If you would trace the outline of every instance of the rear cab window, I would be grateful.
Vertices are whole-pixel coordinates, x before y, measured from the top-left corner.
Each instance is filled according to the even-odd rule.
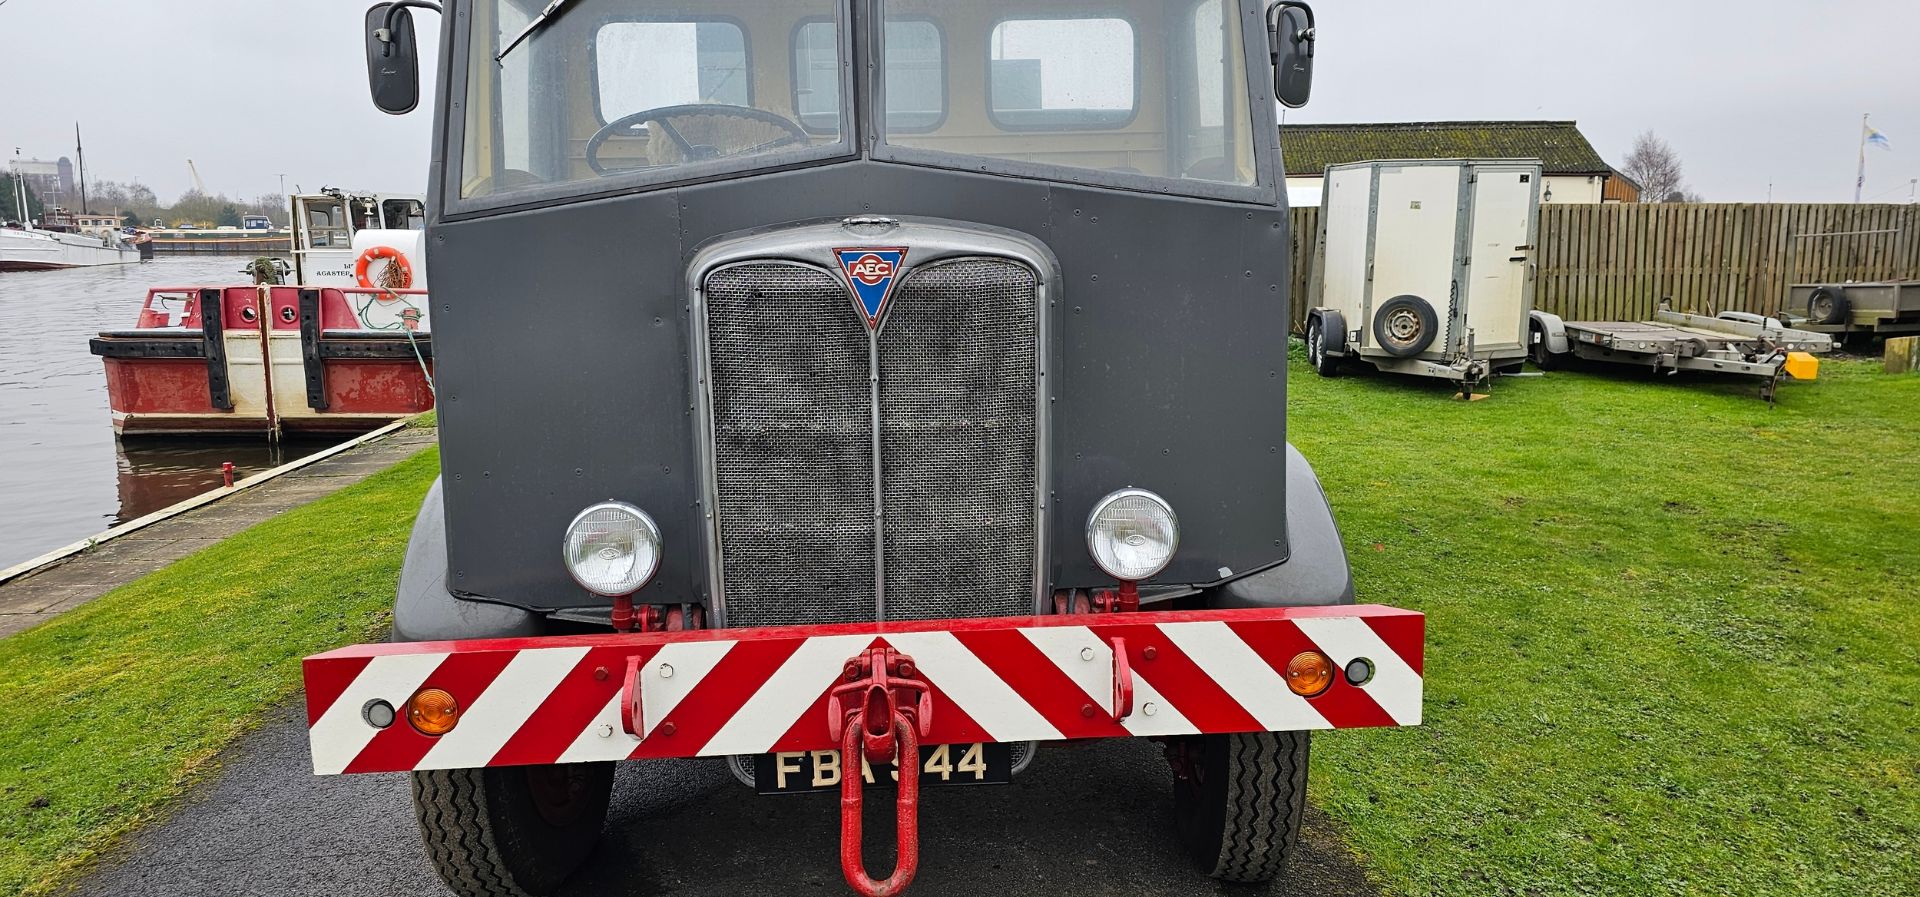
[[[603,124],[643,110],[682,105],[705,104],[752,107],[752,87],[745,33],[737,23],[722,21],[685,22],[611,22],[600,27],[594,38],[594,66],[598,117]],[[831,40],[832,24],[826,23]]]
[[[889,52],[885,77],[886,117],[889,128],[905,132],[924,131],[938,127],[946,116],[947,92],[944,38],[936,22],[926,19],[900,19],[887,22],[885,42]],[[831,21],[804,23],[794,34],[793,46],[795,106],[800,112],[802,124],[810,131],[832,132],[838,128],[840,103],[837,61],[832,54],[835,35]]]
[[[1139,86],[1137,78],[1134,29],[1128,21],[1112,18],[1022,18],[1005,20],[995,26],[989,38],[989,112],[994,123],[1004,129],[1039,130],[1121,127],[1132,119],[1138,107]]]

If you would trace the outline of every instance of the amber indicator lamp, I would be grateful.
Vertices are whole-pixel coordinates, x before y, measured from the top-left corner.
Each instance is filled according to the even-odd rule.
[[[415,693],[408,701],[407,717],[412,726],[424,735],[439,736],[450,732],[458,723],[459,707],[453,696],[443,689],[428,688]]]

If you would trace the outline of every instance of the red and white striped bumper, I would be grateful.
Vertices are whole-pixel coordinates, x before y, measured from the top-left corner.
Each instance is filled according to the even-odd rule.
[[[847,661],[877,646],[911,657],[930,697],[930,722],[924,744],[1025,741],[1418,725],[1421,718],[1424,615],[1378,606],[958,620],[354,646],[307,658],[304,664],[312,756],[317,775],[836,749],[829,727],[829,691],[845,679]],[[1368,659],[1376,673],[1360,686],[1337,673],[1326,692],[1307,699],[1290,691],[1282,674],[1292,657],[1317,649],[1343,671],[1353,659]],[[455,729],[436,738],[421,734],[404,717],[409,698],[426,687],[450,692],[461,709]],[[385,729],[369,723],[365,708],[379,700],[400,712]],[[1131,707],[1119,696],[1131,687]]]

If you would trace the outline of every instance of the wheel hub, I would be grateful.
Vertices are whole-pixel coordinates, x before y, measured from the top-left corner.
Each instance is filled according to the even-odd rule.
[[[1419,317],[1410,310],[1400,309],[1390,314],[1386,323],[1389,337],[1397,343],[1410,344],[1420,336],[1422,329]]]

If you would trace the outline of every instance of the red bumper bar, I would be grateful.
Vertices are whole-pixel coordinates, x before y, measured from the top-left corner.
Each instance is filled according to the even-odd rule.
[[[1111,614],[646,633],[431,643],[359,645],[318,655],[304,661],[312,757],[318,775],[839,749],[829,709],[833,687],[846,683],[847,660],[879,647],[910,656],[925,687],[924,745],[1416,725],[1421,713],[1424,616],[1378,605],[1352,607]],[[449,692],[460,709],[455,729],[435,738],[407,723],[406,701],[428,687]],[[1339,672],[1323,694],[1303,698],[1289,690],[1283,675],[1291,659],[1308,650],[1326,654]],[[1350,665],[1365,681],[1349,681]]]
[[[1366,607],[1168,613],[1136,613],[709,631],[679,631],[554,638],[356,646],[305,660],[311,751],[317,774],[333,774],[837,749],[842,770],[919,756],[919,745],[1415,725],[1421,716],[1424,616],[1404,610]],[[909,885],[918,868],[918,774],[900,775],[896,800],[897,863],[887,879],[873,879],[862,857],[863,778],[842,776],[840,865],[850,886],[864,897],[892,897]],[[459,708],[455,727],[436,737],[408,723],[408,699],[427,689],[445,691]],[[1289,687],[1286,673],[1296,658],[1317,652],[1333,662],[1332,682],[1308,697]]]

